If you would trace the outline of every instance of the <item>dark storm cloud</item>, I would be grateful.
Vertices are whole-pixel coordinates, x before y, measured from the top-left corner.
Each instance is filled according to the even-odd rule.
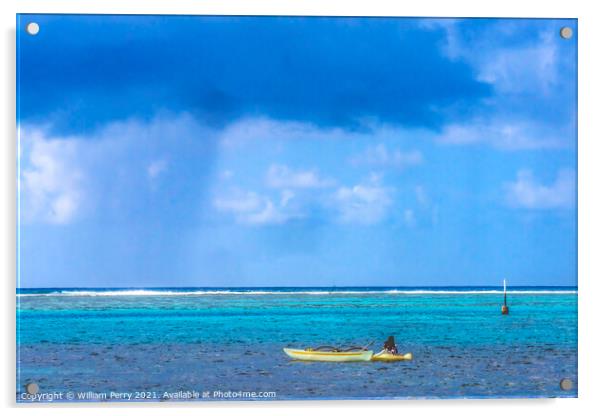
[[[34,19],[41,24],[41,32],[35,37],[20,32],[20,104],[22,121],[38,122],[52,119],[55,127],[63,131],[85,131],[111,120],[133,117],[148,118],[162,110],[191,112],[208,123],[220,125],[239,117],[256,115],[311,122],[320,125],[354,128],[359,120],[366,117],[397,124],[436,127],[445,121],[441,117],[458,117],[476,101],[490,93],[489,85],[476,81],[472,68],[461,60],[453,61],[442,55],[439,47],[446,37],[443,30],[424,30],[412,19],[367,18],[217,17],[99,16],[55,15],[22,17],[21,26]]]

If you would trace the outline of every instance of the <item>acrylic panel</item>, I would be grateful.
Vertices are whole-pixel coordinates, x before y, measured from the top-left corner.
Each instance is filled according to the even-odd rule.
[[[56,402],[458,398],[577,397],[577,19],[550,19],[243,16],[22,15],[17,15],[18,248],[16,401],[25,403]]]

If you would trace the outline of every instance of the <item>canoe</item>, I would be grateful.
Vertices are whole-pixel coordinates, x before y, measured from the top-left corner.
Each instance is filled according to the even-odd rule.
[[[343,352],[339,351],[325,351],[307,350],[284,348],[284,352],[290,357],[296,360],[311,361],[340,362],[370,361],[373,355],[373,351],[369,350],[351,351],[347,351]]]
[[[383,350],[383,351],[373,355],[371,359],[373,361],[382,361],[386,362],[401,361],[408,361],[413,359],[412,353],[400,354],[393,354]]]

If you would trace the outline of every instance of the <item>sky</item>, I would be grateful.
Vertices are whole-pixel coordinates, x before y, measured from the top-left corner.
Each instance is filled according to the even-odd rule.
[[[17,41],[19,184],[18,270],[20,287],[323,286],[408,286],[499,285],[504,277],[512,285],[577,285],[576,209],[577,143],[577,20],[161,16],[19,15]],[[41,25],[36,37],[24,33],[30,20]],[[564,25],[573,28],[573,39],[561,39],[559,32]]]

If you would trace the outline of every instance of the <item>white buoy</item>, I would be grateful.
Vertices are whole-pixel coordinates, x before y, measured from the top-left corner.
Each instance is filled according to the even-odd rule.
[[[504,300],[504,302],[502,306],[501,311],[503,315],[508,315],[509,313],[509,308],[507,305],[506,285],[506,279],[504,279],[503,282]]]

